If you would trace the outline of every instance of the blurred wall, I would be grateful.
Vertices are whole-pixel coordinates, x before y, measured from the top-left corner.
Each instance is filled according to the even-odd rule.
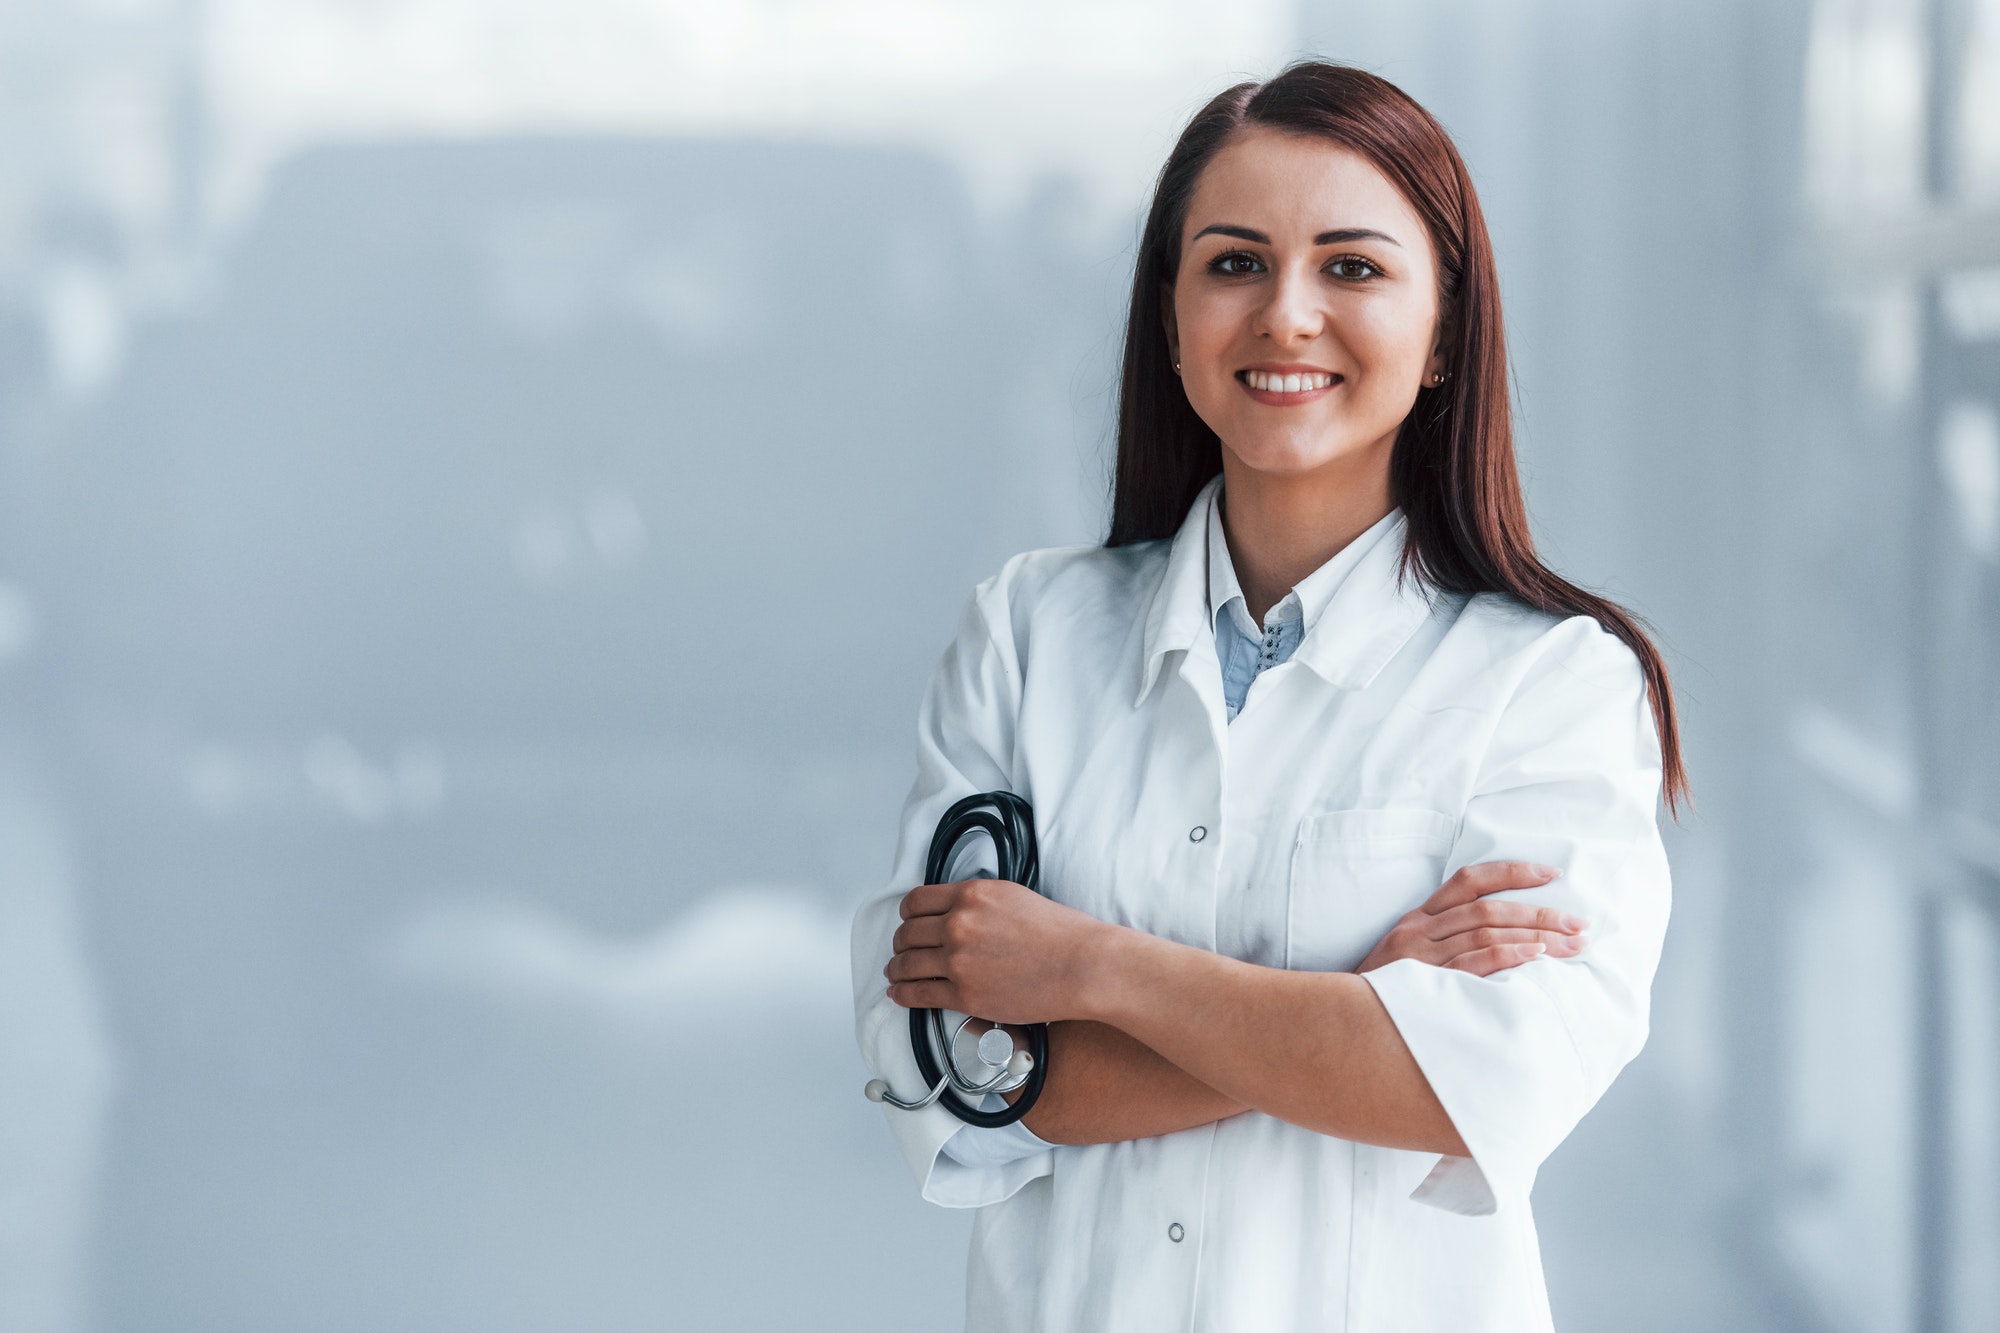
[[[765,1289],[754,1302],[855,1301],[893,1267],[848,1227],[786,1227],[841,1197],[816,1146],[859,1119],[841,1028],[845,903],[881,873],[915,697],[969,583],[1045,523],[1038,479],[1067,472],[1068,404],[1046,397],[1088,349],[1071,310],[1044,303],[1082,264],[1036,230],[980,231],[950,173],[915,155],[766,144],[546,140],[326,149],[285,166],[205,311],[140,333],[127,370],[47,468],[39,584],[59,618],[47,658],[62,677],[60,749],[76,814],[97,966],[128,1067],[109,1158],[100,1297],[109,1325],[431,1322],[477,1315],[481,1326],[530,1327],[586,1309],[600,1326],[647,1325],[687,1286],[735,1317],[694,1275],[715,1264],[749,1279],[738,1245],[794,1256],[814,1282]],[[633,1091],[630,1060],[563,1048],[589,1029],[528,1039],[448,992],[509,1003],[595,1005],[650,1030],[652,1086]],[[801,1127],[765,1076],[709,1047],[760,1004],[775,966],[798,994],[733,1039],[827,1042],[786,1056],[828,1115]],[[600,1273],[573,1260],[601,1246],[660,1259]],[[704,986],[674,973],[706,950],[728,951]],[[814,1180],[812,1209],[775,1209],[795,1175]],[[802,956],[769,958],[762,926]]]

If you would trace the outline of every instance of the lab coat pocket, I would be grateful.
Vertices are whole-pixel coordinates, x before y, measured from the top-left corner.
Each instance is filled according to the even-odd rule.
[[[1355,967],[1403,914],[1415,908],[1439,888],[1458,821],[1433,810],[1406,808],[1334,811],[1308,816],[1302,823],[1291,861],[1287,926],[1287,967],[1294,970],[1347,971]]]

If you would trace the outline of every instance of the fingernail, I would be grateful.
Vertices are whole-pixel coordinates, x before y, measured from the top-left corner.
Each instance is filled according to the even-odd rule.
[[[1531,958],[1542,954],[1545,950],[1546,946],[1540,943],[1536,943],[1523,946],[1525,950],[1524,957]]]
[[[1561,917],[1560,924],[1563,931],[1574,934],[1587,928],[1589,923],[1585,919],[1572,915],[1565,914]]]
[[[1547,879],[1552,879],[1560,877],[1562,873],[1561,869],[1557,867],[1546,865],[1538,865],[1536,868],[1541,875]]]

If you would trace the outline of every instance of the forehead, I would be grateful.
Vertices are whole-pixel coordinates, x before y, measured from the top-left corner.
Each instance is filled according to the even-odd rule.
[[[1204,168],[1191,198],[1184,237],[1217,223],[1248,227],[1270,235],[1274,243],[1298,242],[1330,229],[1367,228],[1390,234],[1410,253],[1429,256],[1428,233],[1405,197],[1381,170],[1362,155],[1324,138],[1261,127],[1248,127],[1237,132]]]

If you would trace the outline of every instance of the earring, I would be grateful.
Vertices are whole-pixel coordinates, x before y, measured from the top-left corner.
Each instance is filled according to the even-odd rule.
[[[1433,374],[1430,378],[1430,383],[1434,386],[1439,386],[1443,384],[1447,376],[1445,372],[1440,371]]]
[[[1180,362],[1176,361],[1173,364],[1173,369],[1177,375],[1181,373],[1181,366]]]

